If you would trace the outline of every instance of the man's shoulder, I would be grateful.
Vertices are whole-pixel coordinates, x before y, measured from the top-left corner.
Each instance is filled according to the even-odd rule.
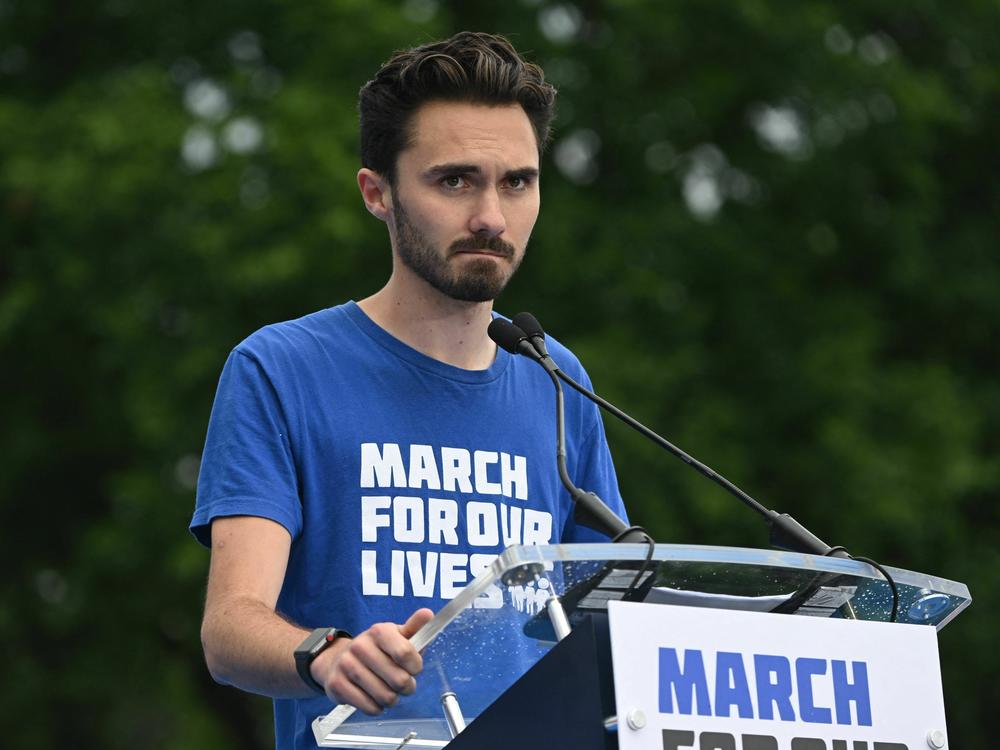
[[[297,318],[270,324],[256,330],[237,345],[234,351],[262,362],[279,357],[306,356],[337,345],[339,339],[350,336],[352,325],[350,317],[351,302],[313,312]]]
[[[546,334],[546,343],[549,354],[559,367],[566,373],[572,377],[576,378],[584,374],[584,369],[582,363],[575,353],[560,341]]]

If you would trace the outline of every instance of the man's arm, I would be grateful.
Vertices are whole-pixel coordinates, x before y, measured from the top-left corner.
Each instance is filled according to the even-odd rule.
[[[216,518],[211,527],[212,551],[202,637],[207,666],[215,681],[276,698],[300,698],[315,695],[297,674],[293,653],[311,630],[288,622],[274,611],[285,575],[291,542],[287,529],[268,519],[250,516]],[[336,703],[349,703],[372,715],[415,689],[414,675],[420,672],[423,661],[408,639],[434,615],[430,610],[420,609],[404,624],[378,623],[352,639],[339,639],[312,662],[313,679],[325,687],[328,697]],[[320,627],[337,623],[314,623]]]

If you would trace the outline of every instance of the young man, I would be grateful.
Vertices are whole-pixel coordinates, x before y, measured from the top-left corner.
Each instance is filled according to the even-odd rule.
[[[539,156],[546,142],[556,94],[538,67],[524,61],[504,38],[463,32],[448,40],[396,54],[360,92],[362,164],[357,180],[366,209],[388,226],[393,262],[389,282],[373,296],[260,330],[236,347],[223,370],[208,432],[192,532],[213,551],[202,634],[208,668],[218,681],[274,697],[278,748],[313,747],[309,722],[341,701],[374,715],[412,691],[423,661],[407,639],[508,545],[598,540],[602,536],[574,524],[570,499],[558,480],[554,452],[555,427],[552,384],[538,365],[498,349],[486,335],[494,300],[521,262],[539,209]],[[585,401],[567,398],[568,468],[577,485],[596,492],[620,515],[624,514],[600,418]],[[553,340],[549,352],[566,372],[587,383],[586,375],[573,355]],[[312,657],[292,656],[302,643],[330,645]],[[509,592],[500,591],[482,606],[512,606]]]

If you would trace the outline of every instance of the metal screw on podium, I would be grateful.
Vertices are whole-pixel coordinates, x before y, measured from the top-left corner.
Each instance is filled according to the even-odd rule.
[[[626,722],[630,729],[635,730],[639,730],[646,726],[646,717],[644,713],[641,709],[631,709],[626,716]]]
[[[927,742],[929,746],[935,750],[942,750],[946,745],[946,737],[943,731],[937,730],[931,730],[927,736]]]

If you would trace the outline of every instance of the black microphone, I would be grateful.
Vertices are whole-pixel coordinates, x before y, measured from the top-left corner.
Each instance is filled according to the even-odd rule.
[[[513,354],[522,354],[541,364],[551,375],[556,368],[554,363],[549,357],[547,362],[542,362],[542,356],[538,354],[529,336],[519,327],[503,318],[494,318],[488,327],[487,332],[489,337],[500,347]]]
[[[545,334],[537,319],[529,313],[523,312],[512,317],[516,326],[533,348],[536,361],[553,364],[550,373],[562,380],[586,397],[709,479],[721,486],[763,517],[770,528],[770,541],[772,546],[782,549],[819,555],[851,557],[842,547],[831,547],[813,534],[788,514],[779,513],[764,506],[734,484],[665,439],[612,404],[578,383],[560,369],[548,354],[544,342]]]
[[[488,327],[487,334],[500,347],[513,354],[525,355],[542,366],[550,377],[556,389],[556,452],[557,466],[560,479],[577,506],[573,517],[581,524],[607,535],[615,541],[641,542],[650,540],[643,530],[629,527],[594,493],[585,491],[575,485],[569,476],[566,464],[564,401],[563,390],[555,373],[557,367],[550,357],[540,355],[524,331],[512,323],[502,318],[495,318]]]
[[[525,354],[534,358],[538,357],[525,332],[502,318],[494,318],[488,327],[487,332],[490,338],[502,348],[509,352],[516,354]]]
[[[545,343],[545,334],[540,324],[532,314],[527,312],[521,312],[512,317],[513,324],[519,328],[525,333],[542,358],[549,357]]]

